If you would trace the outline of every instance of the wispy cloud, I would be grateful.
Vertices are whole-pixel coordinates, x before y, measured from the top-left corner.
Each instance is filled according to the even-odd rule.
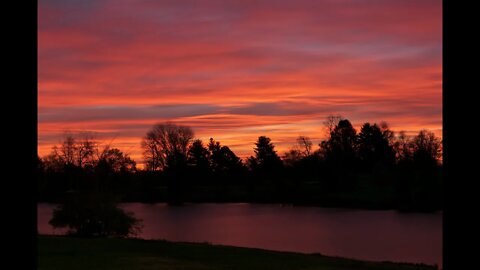
[[[135,157],[140,158],[139,140],[152,124],[158,121],[172,120],[193,126],[199,137],[215,136],[245,155],[251,153],[255,136],[268,134],[284,150],[300,133],[321,139],[323,116],[338,112],[356,123],[385,120],[395,129],[415,130],[429,128],[441,133],[442,35],[441,1],[319,0],[289,1],[223,1],[217,0],[195,1],[134,1],[126,0],[72,1],[41,0],[39,4],[38,44],[39,132],[39,150],[42,155],[60,138],[63,129],[96,131],[103,138],[115,137],[118,144],[129,145]]]

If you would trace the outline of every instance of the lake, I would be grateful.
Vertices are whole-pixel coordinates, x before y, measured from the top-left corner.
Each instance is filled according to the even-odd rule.
[[[143,220],[144,229],[139,237],[146,239],[163,239],[173,241],[198,242],[285,251],[309,253],[320,253],[324,255],[345,257],[365,260],[421,263],[442,265],[442,213],[401,213],[394,211],[379,211],[275,205],[271,204],[187,204],[183,206],[169,206],[163,203],[155,204],[128,203],[121,205],[123,209],[133,212],[136,217]],[[47,204],[38,204],[38,231],[42,234],[63,234],[63,230],[54,230],[48,223],[55,205]]]

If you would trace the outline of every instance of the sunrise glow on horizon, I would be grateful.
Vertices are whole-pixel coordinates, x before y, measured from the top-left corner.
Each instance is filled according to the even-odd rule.
[[[196,137],[206,142],[211,137],[229,147],[240,157],[252,156],[255,139],[262,135],[270,137],[280,155],[289,149],[299,135],[309,136],[317,147],[324,135],[323,122],[328,115],[340,115],[352,121],[357,131],[364,122],[387,122],[393,131],[406,130],[410,135],[427,128],[441,138],[442,128],[442,1],[382,1],[376,0],[354,1],[310,0],[294,1],[208,0],[204,1],[94,0],[75,1],[39,0],[38,5],[38,150],[40,156],[48,154],[54,144],[58,144],[65,132],[91,132],[101,141],[108,142],[132,156],[138,163],[142,162],[140,140],[154,123],[168,121],[192,127]]]

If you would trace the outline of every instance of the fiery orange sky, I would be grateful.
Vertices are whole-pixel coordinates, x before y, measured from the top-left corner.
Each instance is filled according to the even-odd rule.
[[[328,0],[280,0],[264,1],[242,0],[169,1],[139,0],[38,0],[38,149],[40,157],[47,154],[53,145],[59,143],[64,132],[93,132],[99,140],[108,142],[130,154],[137,162],[141,162],[140,139],[154,123],[168,120],[193,127],[196,137],[207,141],[211,136],[243,157],[253,154],[254,142],[259,135],[270,136],[280,154],[292,146],[298,135],[310,136],[317,145],[324,136],[323,122],[329,114],[339,114],[352,121],[357,130],[363,122],[388,122],[394,131],[405,130],[411,133],[426,128],[442,136],[442,1]]]

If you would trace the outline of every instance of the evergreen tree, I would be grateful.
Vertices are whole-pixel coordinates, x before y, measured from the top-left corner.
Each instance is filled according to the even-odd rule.
[[[271,139],[265,136],[260,136],[255,144],[256,146],[254,149],[255,157],[250,157],[249,160],[252,170],[256,170],[266,172],[274,172],[282,168],[283,164],[280,158],[277,153],[274,149],[273,143],[271,143]]]

